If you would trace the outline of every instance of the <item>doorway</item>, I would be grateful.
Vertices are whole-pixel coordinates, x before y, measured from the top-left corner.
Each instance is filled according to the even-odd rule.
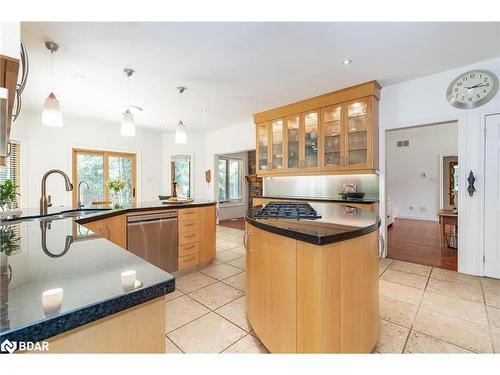
[[[426,125],[386,131],[386,164],[387,216],[392,219],[388,221],[387,236],[387,257],[400,260],[457,271],[458,254],[458,217],[457,202],[459,165],[458,156],[458,122]]]
[[[72,182],[74,187],[72,196],[73,202],[73,206],[76,207],[78,200],[79,183],[82,183],[80,200],[86,204],[106,204],[110,203],[110,196],[107,182],[111,180],[123,180],[126,186],[119,192],[122,201],[124,205],[128,206],[136,203],[136,154],[128,153],[83,149],[73,149],[72,155],[73,175],[73,180]]]

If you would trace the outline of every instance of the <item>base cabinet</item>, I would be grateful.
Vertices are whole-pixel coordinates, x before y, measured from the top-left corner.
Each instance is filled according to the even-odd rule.
[[[370,353],[376,344],[378,337],[378,240],[375,232],[350,240],[323,246],[317,246],[267,232],[246,223],[247,271],[247,283],[246,308],[248,320],[256,334],[270,352],[275,353]]]

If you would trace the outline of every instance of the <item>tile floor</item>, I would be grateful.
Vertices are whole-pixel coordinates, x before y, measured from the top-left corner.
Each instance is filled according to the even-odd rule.
[[[373,353],[500,353],[500,280],[475,277],[447,270],[384,258],[380,263],[380,326],[379,341]],[[214,263],[206,267],[177,277],[177,291],[167,296],[167,353],[267,353],[266,349],[253,333],[245,314],[245,251],[242,241],[242,230],[217,226],[217,254]]]

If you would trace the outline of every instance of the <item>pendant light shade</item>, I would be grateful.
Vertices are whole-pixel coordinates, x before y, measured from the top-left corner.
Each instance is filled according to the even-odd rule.
[[[63,127],[63,120],[59,102],[56,97],[52,90],[51,92],[45,101],[42,112],[42,119],[41,121],[43,125],[58,127]],[[51,52],[51,85],[53,88],[53,54],[58,50],[59,46],[54,42],[46,41],[44,46]]]
[[[176,128],[175,139],[175,143],[178,144],[186,144],[187,142],[187,138],[186,129],[182,121],[179,121],[179,122]]]
[[[63,125],[63,120],[59,102],[52,91],[45,101],[43,108],[42,115],[42,124],[47,126],[62,127]]]
[[[186,144],[187,142],[187,137],[186,128],[182,121],[183,120],[180,120],[176,128],[175,139],[175,143],[178,144]],[[184,92],[186,88],[182,86],[176,88],[179,93],[180,107],[180,117],[182,117],[182,93]]]
[[[123,136],[132,137],[136,135],[135,125],[135,121],[132,113],[127,109],[123,116],[123,118],[121,124],[120,134]]]

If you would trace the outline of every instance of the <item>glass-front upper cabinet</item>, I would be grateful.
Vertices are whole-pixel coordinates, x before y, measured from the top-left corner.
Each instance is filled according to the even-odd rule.
[[[272,144],[271,153],[272,161],[270,167],[272,169],[280,169],[284,168],[284,151],[283,132],[284,120],[276,120],[271,123],[271,130]]]
[[[295,115],[290,117],[285,120],[286,144],[286,167],[289,169],[296,169],[300,168],[300,128],[300,117],[297,115]]]
[[[322,166],[329,169],[339,169],[343,167],[344,162],[344,158],[342,132],[342,106],[339,105],[327,107],[322,109],[321,116],[322,114],[322,127],[321,131],[322,143]]]
[[[303,115],[303,122],[304,126],[303,137],[303,155],[301,168],[316,168],[319,166],[318,157],[319,152],[318,143],[319,115],[317,111],[312,111],[314,112],[309,112]]]
[[[257,157],[257,171],[264,171],[269,169],[269,152],[268,148],[269,138],[269,128],[267,123],[257,124],[256,130],[257,134],[257,151],[256,149]]]
[[[347,168],[368,166],[369,160],[369,156],[371,151],[369,147],[372,135],[371,126],[369,126],[369,102],[365,99],[361,99],[347,103],[346,144]]]

